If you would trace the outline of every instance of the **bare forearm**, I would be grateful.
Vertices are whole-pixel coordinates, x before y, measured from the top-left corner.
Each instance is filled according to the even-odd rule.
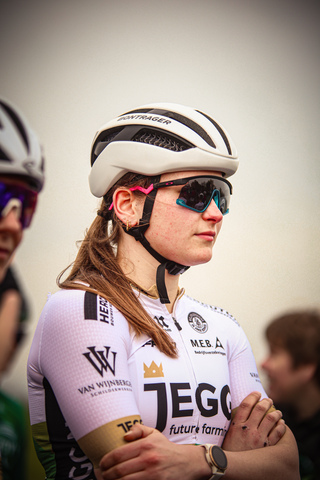
[[[223,479],[228,480],[300,480],[298,457],[298,453],[294,443],[289,442],[286,444],[252,450],[237,452],[225,452],[228,460],[228,466]],[[183,478],[191,480],[206,480],[211,478],[212,474],[204,455],[204,449],[200,447],[196,447],[197,452],[192,453],[188,446],[183,446],[187,449],[182,455],[185,459],[184,470]],[[180,473],[183,469],[182,465],[180,466]],[[181,478],[178,474],[177,480]]]
[[[103,457],[100,463],[101,475],[96,477],[105,480],[124,477],[135,472],[137,480],[145,478],[147,474],[154,479],[165,480],[165,479],[206,480],[210,479],[212,475],[211,469],[205,458],[205,450],[202,446],[180,445],[172,443],[159,432],[151,428],[136,424],[127,435],[128,444],[112,451]],[[228,459],[228,466],[224,478],[231,480],[288,480],[299,480],[297,447],[291,431],[289,429],[277,445],[259,448],[255,450],[237,451],[225,451]]]
[[[223,478],[227,480],[300,480],[297,448],[292,433],[288,431],[286,440],[280,445],[239,452],[229,452],[225,451],[228,461],[228,466]],[[203,448],[195,447],[198,451],[195,457],[190,450],[185,456],[187,467],[183,478],[193,480],[205,480],[211,477],[210,469],[205,459]]]
[[[264,480],[272,478],[272,480],[300,480],[299,472],[298,453],[295,441],[291,431],[288,428],[284,440],[279,442],[277,445],[259,449],[237,452],[225,452],[228,459],[228,467],[224,478],[231,480],[246,480],[250,479],[259,480]]]

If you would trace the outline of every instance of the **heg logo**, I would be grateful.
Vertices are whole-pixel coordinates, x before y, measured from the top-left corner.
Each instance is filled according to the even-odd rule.
[[[109,369],[115,377],[115,368],[116,358],[117,352],[111,352],[112,355],[110,355],[110,346],[104,346],[105,350],[96,351],[96,346],[88,347],[86,348],[90,351],[83,354],[99,374],[103,377],[104,371],[108,372]],[[109,354],[111,358],[109,363]]]

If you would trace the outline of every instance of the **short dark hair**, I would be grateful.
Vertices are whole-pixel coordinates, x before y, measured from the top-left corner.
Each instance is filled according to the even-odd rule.
[[[286,313],[276,318],[270,323],[266,329],[266,338],[270,344],[283,348],[288,351],[292,358],[294,367],[296,368],[302,365],[311,364],[316,364],[317,368],[314,377],[320,387],[320,310],[314,309],[304,309]]]

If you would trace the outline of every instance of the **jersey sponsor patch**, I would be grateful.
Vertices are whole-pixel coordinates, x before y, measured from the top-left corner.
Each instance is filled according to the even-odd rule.
[[[202,334],[207,332],[208,328],[208,324],[207,323],[198,313],[194,312],[190,312],[188,315],[188,321],[190,326],[197,332]]]
[[[84,297],[84,316],[85,320],[96,320],[98,319],[97,314],[97,295],[91,292],[86,291]]]
[[[92,292],[86,291],[84,297],[84,320],[90,320],[99,321],[114,326],[114,321],[113,306],[104,298]]]
[[[116,361],[117,352],[111,350],[111,347],[105,346],[98,350],[96,346],[86,347],[89,351],[82,354],[88,361],[94,369],[102,377],[102,381],[94,381],[85,385],[79,386],[77,390],[82,395],[88,395],[91,397],[95,397],[107,394],[123,392],[132,392],[132,385],[130,380],[124,378],[120,378],[117,376]],[[111,379],[108,375],[109,371],[111,374]],[[109,379],[104,379],[106,375]]]
[[[159,366],[153,361],[152,361],[149,367],[144,363],[143,365],[144,367],[144,378],[151,378],[160,377],[164,377],[164,375],[162,363],[161,362]]]
[[[96,350],[95,346],[87,347],[89,352],[82,353],[85,357],[100,375],[103,377],[105,372],[111,371],[114,377],[116,374],[116,358],[117,352],[111,351],[110,352],[111,346],[104,346],[104,349],[100,350]]]
[[[160,327],[162,327],[165,331],[170,332],[172,331],[169,324],[168,326],[168,324],[165,320],[163,316],[154,316],[155,321],[156,320]]]
[[[219,390],[213,385],[203,382],[198,384],[196,390],[193,391],[189,382],[170,382],[170,388],[166,388],[166,382],[144,383],[144,391],[146,394],[146,402],[150,402],[157,411],[157,418],[155,428],[161,432],[165,431],[168,421],[183,418],[185,424],[191,424],[194,417],[194,411],[195,407],[206,420],[205,427],[209,426],[209,418],[213,421],[216,428],[221,419],[217,423],[214,417],[223,414],[225,420],[223,423],[230,420],[231,416],[231,404],[230,389],[229,385],[225,385]],[[212,430],[204,429],[201,433],[206,435],[208,434],[212,435]],[[170,435],[178,433],[178,431],[174,432],[170,430]],[[191,433],[200,433],[200,429]]]

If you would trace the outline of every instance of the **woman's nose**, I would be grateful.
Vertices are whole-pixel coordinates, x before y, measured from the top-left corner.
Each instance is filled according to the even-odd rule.
[[[203,217],[204,219],[214,221],[214,223],[218,223],[223,220],[223,216],[220,210],[214,200],[215,199],[212,199],[208,207],[203,213]]]
[[[261,363],[261,367],[263,370],[268,371],[269,367],[269,357],[266,357]]]
[[[21,209],[16,206],[13,206],[6,215],[0,218],[0,231],[10,231],[14,232],[22,230],[22,226],[20,221]]]

